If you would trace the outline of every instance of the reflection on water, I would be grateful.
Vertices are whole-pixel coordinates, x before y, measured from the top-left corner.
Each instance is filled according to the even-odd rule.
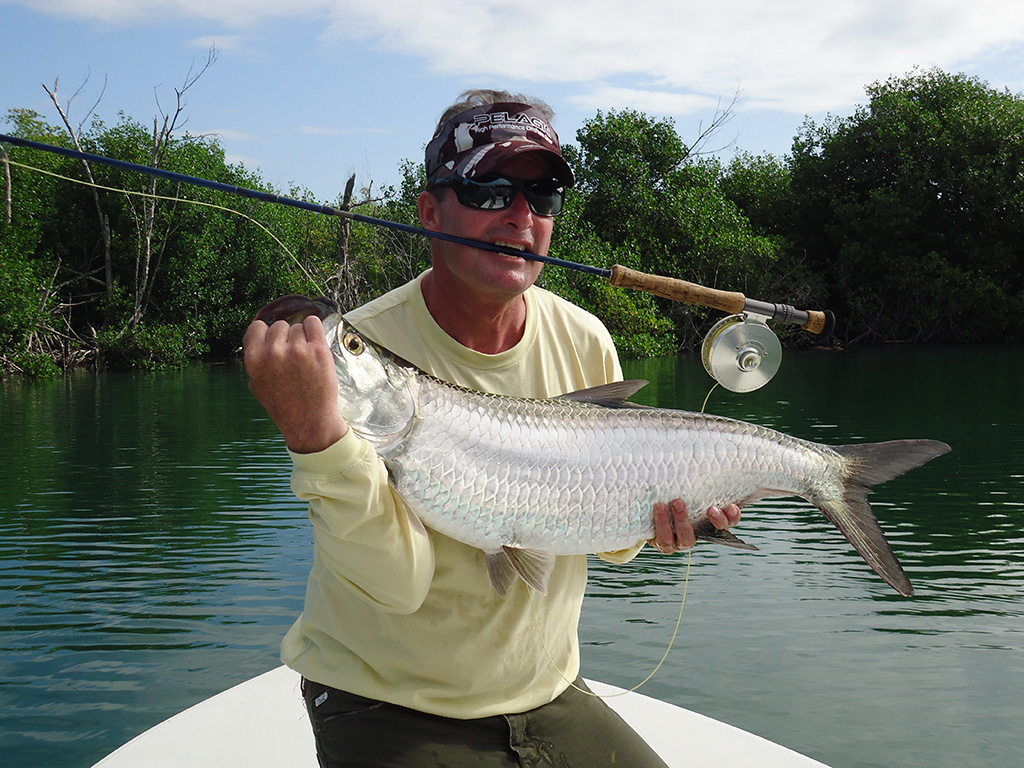
[[[1019,349],[889,349],[788,353],[777,377],[763,390],[741,396],[716,388],[707,409],[827,443],[928,436],[947,441],[955,452],[877,489],[872,504],[918,592],[904,600],[879,580],[817,510],[798,500],[770,500],[748,508],[738,533],[760,551],[738,552],[703,545],[694,551],[681,629],[667,662],[642,691],[721,718],[839,766],[1004,766],[1020,762],[1024,680],[1024,357]],[[134,734],[201,699],[277,664],[278,640],[301,609],[311,539],[302,506],[291,496],[281,442],[248,391],[239,367],[201,366],[176,374],[77,376],[66,382],[0,382],[0,467],[0,751],[7,766],[87,766]],[[630,688],[652,671],[670,641],[683,592],[686,556],[664,557],[651,551],[626,568],[595,561],[581,628],[585,674]],[[626,376],[653,381],[636,399],[650,404],[699,410],[711,384],[697,360],[686,358],[626,363]]]
[[[300,610],[310,548],[304,510],[290,494],[279,440],[247,391],[237,366],[216,366],[172,374],[80,376],[66,382],[1,383],[4,447],[0,452],[6,476],[0,492],[0,751],[23,766],[88,765],[116,746],[176,710],[272,666],[281,635]]]

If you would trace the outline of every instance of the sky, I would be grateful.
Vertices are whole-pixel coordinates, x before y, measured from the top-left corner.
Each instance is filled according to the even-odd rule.
[[[183,116],[189,133],[218,136],[230,162],[240,162],[286,195],[293,188],[307,190],[323,202],[336,202],[350,174],[374,192],[400,181],[403,161],[419,161],[441,112],[467,87],[501,88],[540,97],[556,109],[554,125],[564,143],[576,143],[576,132],[599,112],[634,108],[656,119],[671,118],[684,142],[691,145],[724,108],[732,117],[703,147],[728,159],[737,151],[785,156],[806,117],[820,123],[829,115],[848,116],[867,101],[867,85],[931,67],[978,77],[994,88],[1024,93],[1024,4],[1005,0],[700,0],[358,0],[0,0],[0,133],[10,129],[7,110],[27,107],[57,125],[61,118],[43,86],[52,89],[76,126],[94,114],[111,126],[123,113],[145,124],[176,107],[175,90],[203,66],[212,47],[217,59],[185,94]]]

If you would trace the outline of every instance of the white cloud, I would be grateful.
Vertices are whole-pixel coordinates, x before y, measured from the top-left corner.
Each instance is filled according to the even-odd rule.
[[[592,112],[599,110],[607,110],[611,104],[617,109],[631,109],[663,115],[713,114],[718,107],[727,108],[731,100],[731,95],[721,99],[708,95],[639,88],[630,88],[599,85],[569,99],[576,106],[582,110]]]
[[[1000,0],[831,0],[779,0],[769,3],[758,0],[637,0],[627,5],[618,0],[392,0],[190,0],[32,0],[34,10],[118,23],[142,22],[171,17],[215,20],[231,31],[286,17],[323,18],[322,43],[339,45],[356,38],[382,50],[421,59],[427,69],[439,74],[530,83],[571,83],[581,105],[614,108],[627,106],[660,114],[689,114],[711,108],[742,90],[738,110],[770,109],[799,114],[841,109],[863,99],[864,85],[909,71],[916,65],[953,70],[1024,42],[1024,5]]]
[[[997,0],[977,0],[969,5],[961,0],[834,0],[830,4],[814,0],[733,0],[715,4],[682,0],[638,0],[627,7],[616,0],[541,0],[456,2],[440,0],[377,0],[373,3],[335,2],[332,21],[326,39],[367,38],[380,48],[421,57],[432,70],[443,74],[510,79],[515,81],[575,83],[580,93],[575,99],[581,106],[632,107],[654,113],[687,114],[708,109],[742,91],[739,110],[772,109],[801,114],[844,108],[862,99],[865,85],[908,72],[917,65],[951,70],[1001,48],[1024,44],[1024,6]]]
[[[260,167],[260,162],[255,158],[239,154],[225,153],[225,162],[230,165],[241,165],[251,170]]]
[[[247,48],[249,41],[245,36],[225,34],[218,36],[213,35],[194,38],[188,41],[189,45],[195,48],[206,50],[216,49],[219,53],[244,51]]]
[[[0,0],[4,3],[25,5],[38,12],[117,25],[129,25],[135,23],[149,23],[177,19],[200,19],[215,20],[233,28],[242,27],[274,18],[306,16],[325,13],[335,4],[334,0],[289,0],[285,3],[273,0]]]

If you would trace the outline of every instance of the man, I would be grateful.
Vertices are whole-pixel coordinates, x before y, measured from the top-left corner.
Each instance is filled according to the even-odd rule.
[[[490,586],[482,552],[432,531],[423,537],[387,483],[386,469],[369,446],[348,429],[338,403],[335,372],[320,320],[311,317],[299,325],[253,323],[245,336],[245,357],[251,389],[282,432],[294,463],[293,490],[309,503],[316,544],[304,611],[282,642],[282,659],[301,674],[321,765],[647,766],[664,764],[604,703],[580,689],[577,625],[586,582],[585,556],[558,556],[546,597],[517,582],[503,599]],[[360,332],[437,377],[480,390],[525,397],[548,397],[622,378],[617,357],[608,332],[594,316],[534,286],[542,264],[463,245],[432,239],[432,268],[410,283],[350,313],[348,319]],[[545,254],[565,188],[573,183],[546,105],[504,92],[471,91],[444,114],[426,151],[427,189],[418,200],[424,228]],[[678,499],[654,505],[655,547],[666,553],[690,547],[696,541],[683,503]],[[724,529],[739,521],[738,507],[708,510],[714,525]],[[628,562],[644,543],[627,551],[600,555],[614,562]]]

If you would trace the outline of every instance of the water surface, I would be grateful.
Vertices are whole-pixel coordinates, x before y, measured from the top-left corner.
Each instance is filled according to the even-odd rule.
[[[787,352],[781,371],[766,388],[743,396],[715,389],[707,409],[831,444],[915,436],[942,439],[955,451],[877,490],[871,502],[918,592],[904,600],[878,579],[818,512],[797,499],[766,501],[747,509],[737,533],[760,548],[755,554],[698,546],[686,578],[687,557],[646,553],[627,568],[595,563],[581,627],[585,675],[631,688],[656,666],[671,639],[685,585],[687,593],[681,628],[666,662],[641,691],[704,712],[838,766],[1006,766],[1019,764],[1024,745],[1024,474],[1024,348],[884,348],[839,352]],[[249,394],[239,365],[196,366],[180,373],[79,375],[63,382],[0,382],[0,679],[0,753],[10,767],[87,766],[142,730],[204,698],[276,665],[278,642],[301,608],[311,537],[303,506],[289,494],[287,460],[273,427]],[[699,411],[711,383],[694,357],[626,363],[626,377],[651,379],[638,401]]]

